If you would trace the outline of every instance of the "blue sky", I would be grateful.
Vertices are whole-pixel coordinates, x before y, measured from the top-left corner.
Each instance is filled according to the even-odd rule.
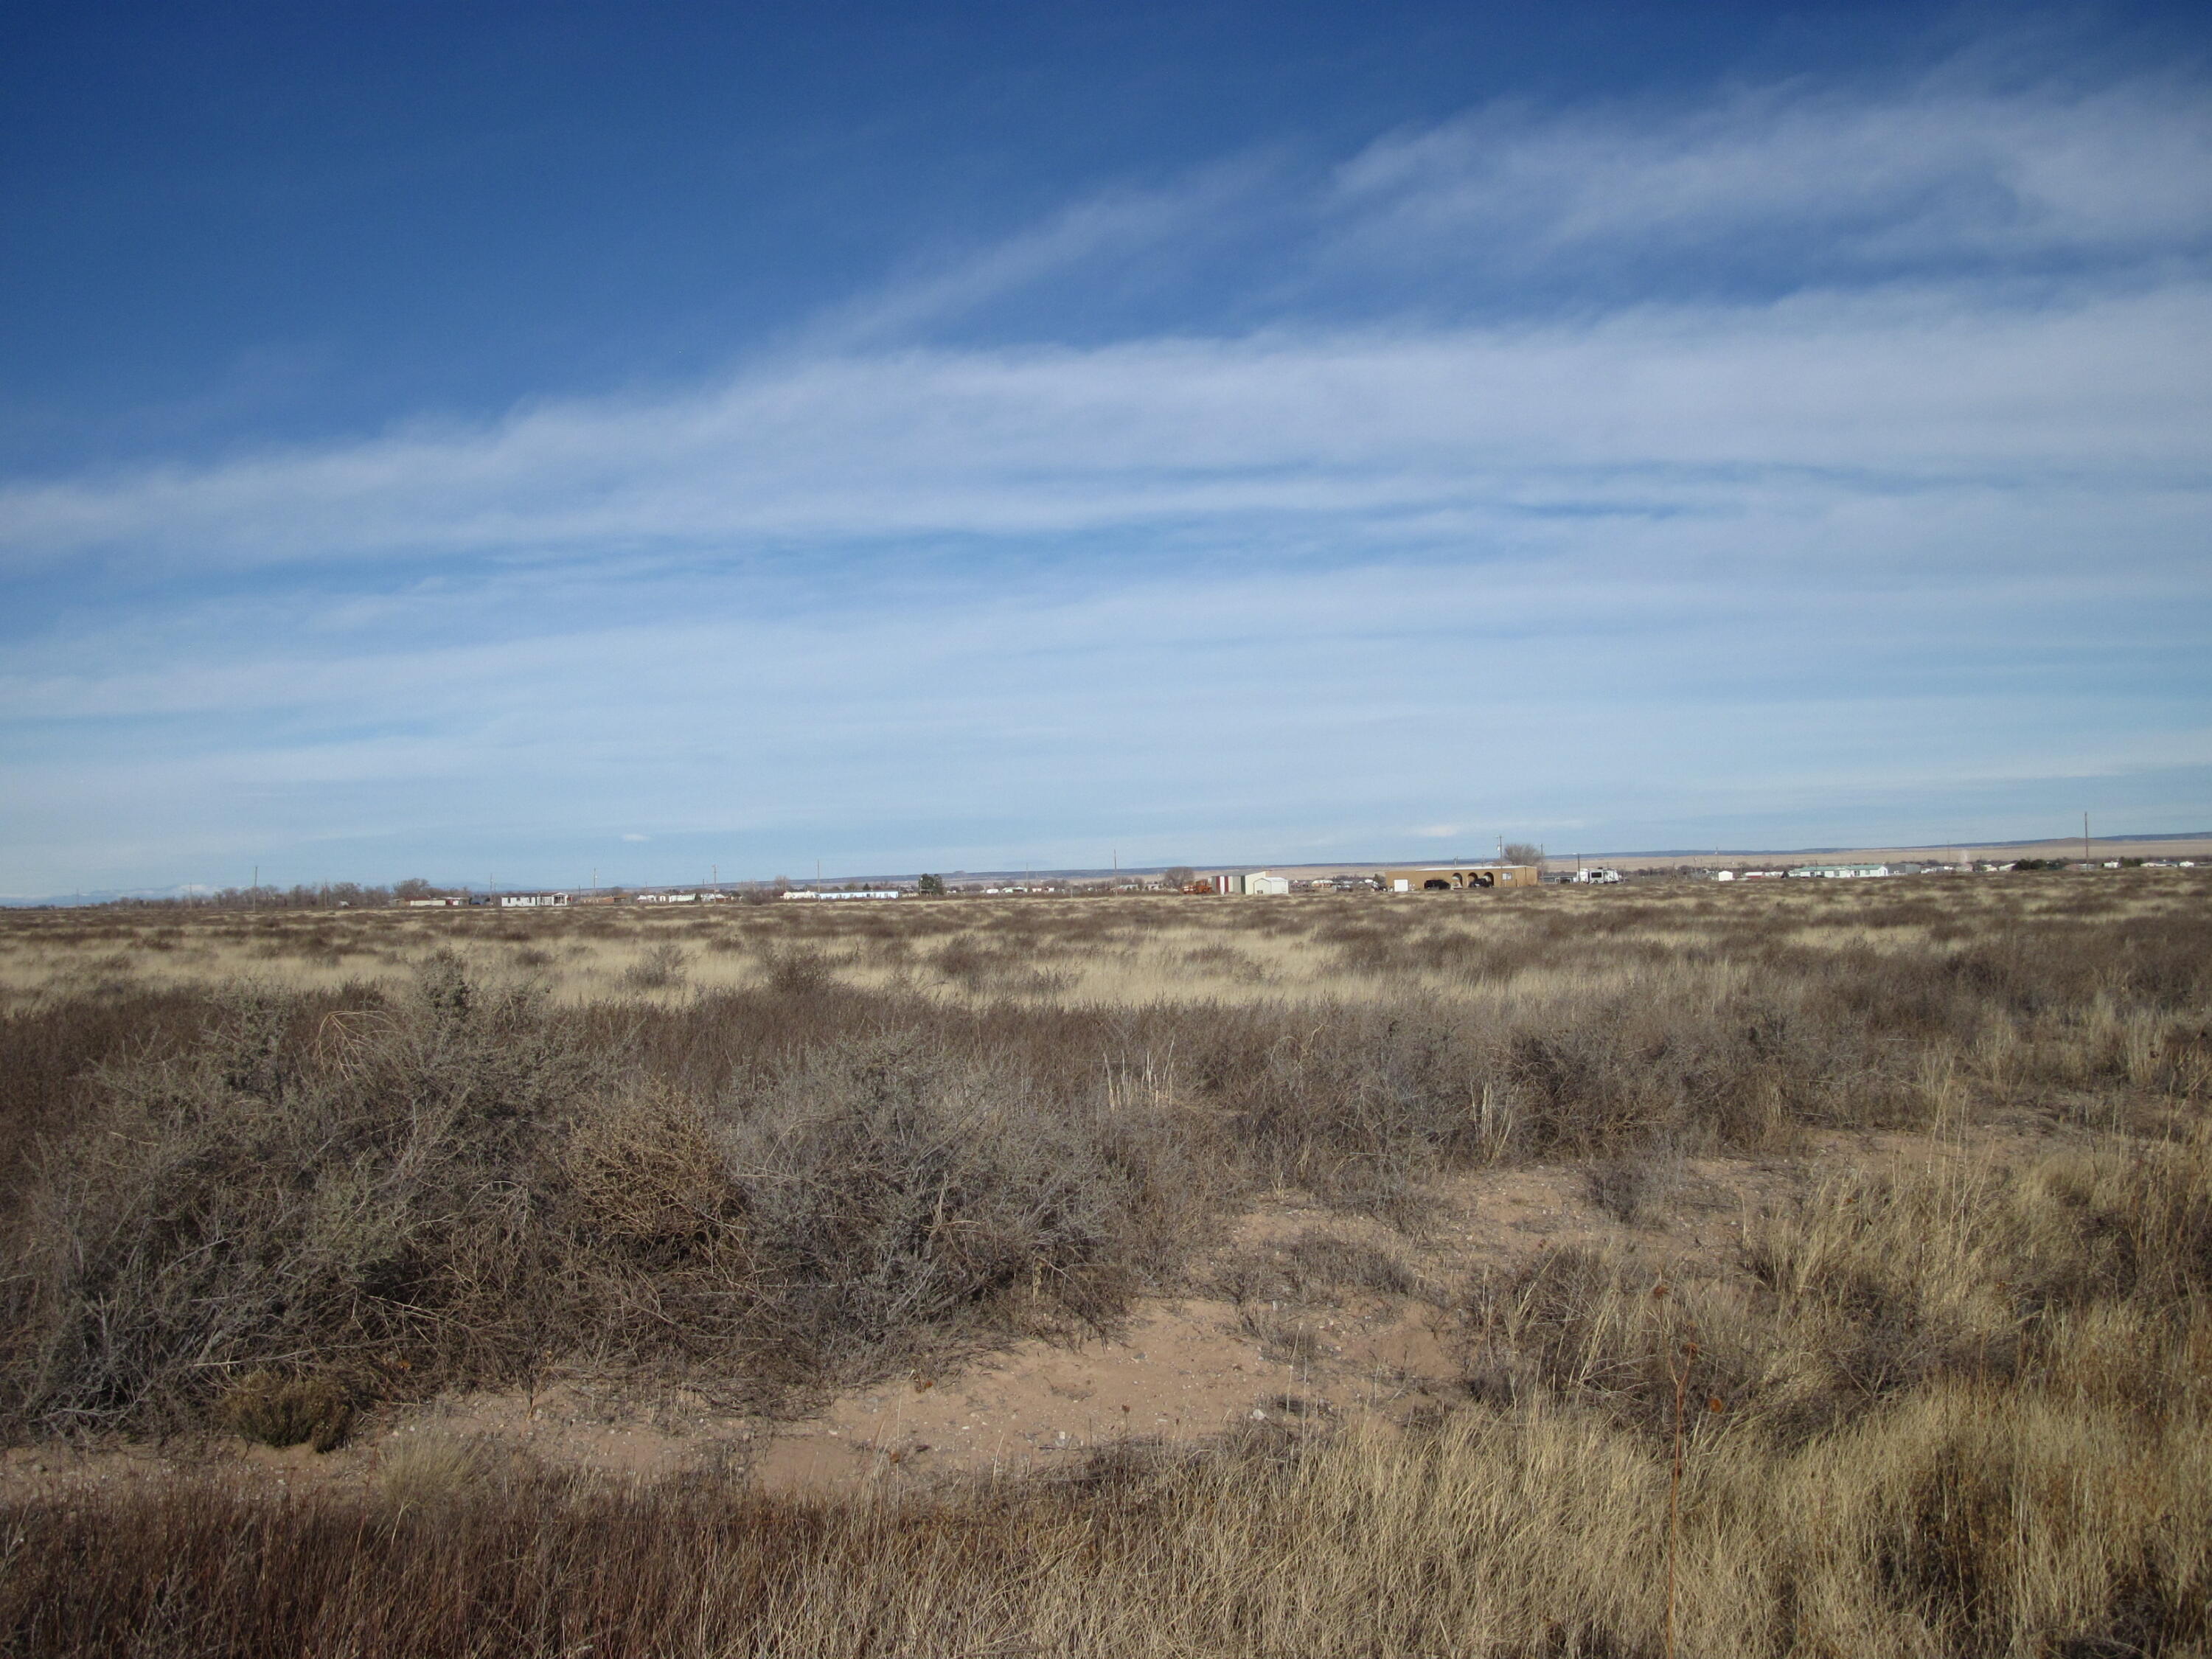
[[[1559,851],[1999,839],[2212,824],[2212,27],[2202,8],[1651,5],[1607,6],[53,7],[16,21],[0,88],[0,894],[426,875],[516,885],[923,869],[1454,856],[1522,837]]]

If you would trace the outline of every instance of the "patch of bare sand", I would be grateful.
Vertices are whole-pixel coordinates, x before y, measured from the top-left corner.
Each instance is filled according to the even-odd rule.
[[[1422,1386],[1448,1386],[1450,1363],[1431,1334],[1401,1320],[1367,1320],[1345,1310],[1315,1315],[1310,1343],[1291,1352],[1275,1348],[1236,1304],[1196,1296],[1148,1304],[1115,1338],[1063,1345],[1027,1340],[1006,1354],[939,1379],[921,1375],[839,1398],[817,1419],[787,1430],[757,1465],[762,1482],[771,1488],[821,1489],[977,1473],[1023,1474],[1128,1441],[1170,1443],[1209,1438],[1249,1422],[1297,1420],[1383,1407]]]

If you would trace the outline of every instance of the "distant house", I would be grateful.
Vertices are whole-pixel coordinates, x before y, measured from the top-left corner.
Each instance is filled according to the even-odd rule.
[[[1886,877],[1892,872],[1887,866],[1875,864],[1810,866],[1793,868],[1787,872],[1789,877],[1801,878],[1856,878]]]
[[[514,893],[500,895],[498,902],[501,908],[526,908],[564,907],[570,903],[570,895],[565,891],[554,893],[532,894]]]

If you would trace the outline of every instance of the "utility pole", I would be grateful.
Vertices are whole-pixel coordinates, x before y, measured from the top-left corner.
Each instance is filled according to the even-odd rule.
[[[2090,842],[2090,814],[2085,811],[2083,814],[2083,859],[2085,863],[2091,862]]]

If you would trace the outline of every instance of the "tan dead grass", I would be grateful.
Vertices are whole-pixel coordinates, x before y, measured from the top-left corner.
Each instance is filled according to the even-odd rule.
[[[1521,975],[1547,970],[1597,989],[1608,964],[1694,952],[1720,932],[1757,933],[1766,945],[1832,956],[1863,951],[1901,957],[1950,951],[1998,928],[2051,921],[2148,921],[2200,913],[2205,884],[2193,870],[1902,878],[1888,883],[1644,886],[1613,892],[1553,889],[1500,897],[1327,896],[1261,901],[1168,898],[971,900],[812,908],[734,905],[682,911],[619,907],[570,911],[94,912],[13,913],[0,919],[0,994],[13,1005],[118,981],[157,988],[257,979],[313,991],[404,981],[412,963],[439,947],[456,951],[486,981],[535,981],[564,1003],[640,994],[662,1000],[761,985],[780,954],[811,953],[837,981],[869,991],[921,988],[950,1000],[974,1003],[1011,994],[1058,1005],[1139,1006],[1168,997],[1248,1005],[1313,998],[1387,1000],[1408,988],[1464,993],[1463,973],[1400,961],[1387,975],[1354,971],[1319,944],[1346,927],[1369,929],[1389,943],[1476,946]]]

